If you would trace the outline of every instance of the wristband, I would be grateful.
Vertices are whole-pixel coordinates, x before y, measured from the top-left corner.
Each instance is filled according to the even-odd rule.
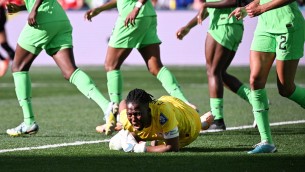
[[[141,2],[137,1],[135,5],[135,7],[139,8],[140,9],[143,5]]]

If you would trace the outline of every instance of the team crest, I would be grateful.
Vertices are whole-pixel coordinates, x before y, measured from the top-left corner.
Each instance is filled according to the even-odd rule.
[[[166,116],[162,113],[160,113],[160,117],[159,121],[161,125],[164,125],[168,120]]]

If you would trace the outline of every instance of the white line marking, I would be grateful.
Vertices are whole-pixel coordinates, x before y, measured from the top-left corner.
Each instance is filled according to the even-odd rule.
[[[19,151],[38,150],[39,149],[47,149],[60,147],[75,146],[87,144],[94,144],[106,142],[109,142],[109,140],[98,140],[94,141],[78,141],[71,143],[66,143],[58,144],[48,145],[33,147],[26,147],[20,148],[6,149],[0,150],[0,153],[12,152]],[[285,125],[294,124],[305,123],[305,120],[300,120],[296,121],[290,121],[282,122],[270,123],[270,126],[274,126]],[[238,130],[242,129],[253,128],[253,126],[252,125],[248,125],[246,126],[234,127],[230,127],[225,130]],[[219,130],[217,131],[209,131],[205,130],[207,131],[202,131],[199,133],[215,132],[219,132]]]
[[[296,121],[290,121],[280,122],[270,123],[270,126],[274,126],[287,125],[294,124],[305,123],[305,120],[300,120]],[[238,130],[242,129],[253,128],[253,126],[252,125],[248,125],[246,126],[232,127],[226,128],[227,132],[229,130]],[[202,133],[215,132],[219,132],[224,130],[206,130],[204,131],[199,132],[202,134]]]
[[[11,152],[19,151],[23,151],[39,149],[45,149],[61,147],[71,146],[75,146],[87,144],[94,144],[106,142],[109,142],[109,140],[98,140],[96,141],[78,141],[71,143],[65,143],[59,144],[47,145],[35,147],[26,147],[20,148],[6,149],[0,150],[0,153]]]

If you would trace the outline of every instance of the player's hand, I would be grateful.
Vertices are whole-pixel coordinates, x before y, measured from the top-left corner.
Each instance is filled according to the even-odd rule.
[[[206,7],[205,3],[202,3],[201,8],[200,8],[198,13],[197,16],[197,23],[201,25],[204,18],[204,16],[206,12]]]
[[[248,12],[248,15],[250,18],[258,16],[263,13],[263,9],[262,6],[257,3],[255,3],[253,2],[246,6],[246,9],[245,7],[247,14]]]
[[[12,3],[8,3],[6,6],[8,13],[9,14],[17,13],[17,12],[21,11],[21,10],[20,6]]]
[[[179,29],[176,33],[176,37],[180,40],[181,40],[185,37],[184,36],[188,34],[190,30],[188,27],[183,27]]]
[[[37,12],[35,11],[31,11],[28,17],[28,24],[33,27],[37,25],[36,18]]]
[[[91,22],[92,22],[92,18],[99,14],[101,11],[100,9],[96,8],[89,10],[85,13],[84,17],[86,21],[87,20]]]
[[[239,7],[237,8],[230,13],[229,18],[233,16],[235,16],[237,20],[240,20],[247,16],[247,11],[246,13],[245,7]]]
[[[124,23],[125,27],[128,27],[129,22],[133,27],[135,25],[135,21],[138,14],[140,10],[140,8],[135,7],[128,15],[126,18]]]

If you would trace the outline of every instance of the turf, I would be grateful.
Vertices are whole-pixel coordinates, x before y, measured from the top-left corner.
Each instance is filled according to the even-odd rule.
[[[226,171],[305,171],[305,123],[286,125],[272,126],[272,133],[278,152],[273,154],[253,155],[247,155],[247,151],[251,150],[251,146],[259,142],[260,138],[257,129],[252,128],[213,133],[206,133],[199,136],[197,140],[177,153],[153,154],[155,153],[138,154],[110,151],[107,143],[101,143],[62,147],[47,149],[17,151],[0,153],[0,171],[91,171],[95,170],[102,171]],[[14,138],[6,135],[6,129],[17,126],[22,120],[21,109],[18,104],[14,90],[13,79],[10,72],[0,80],[0,112],[1,116],[0,125],[0,151],[11,149],[68,143],[79,141],[92,141],[109,139],[110,137],[95,133],[95,126],[103,123],[102,112],[97,105],[78,92],[76,88],[63,79],[58,68],[54,67],[32,67],[31,72],[33,91],[33,107],[40,130],[35,136]],[[185,94],[191,102],[198,106],[199,110],[203,113],[209,110],[209,100],[205,68],[194,66],[167,66],[175,74]],[[270,123],[279,122],[305,120],[305,111],[295,103],[279,95],[276,86],[275,68],[272,68],[266,87],[270,103]],[[129,90],[135,88],[141,88],[146,90],[157,98],[166,93],[161,84],[152,76],[148,73],[146,68],[142,66],[124,66],[122,70],[124,79],[124,98]],[[228,128],[253,124],[253,118],[250,105],[229,91],[225,90],[224,101],[225,121]],[[104,95],[108,98],[106,84],[106,74],[101,66],[82,66],[81,68],[92,77]],[[249,72],[249,67],[233,67],[228,71],[235,75],[242,81],[248,84]],[[305,66],[300,66],[296,76],[296,83],[305,87]]]

